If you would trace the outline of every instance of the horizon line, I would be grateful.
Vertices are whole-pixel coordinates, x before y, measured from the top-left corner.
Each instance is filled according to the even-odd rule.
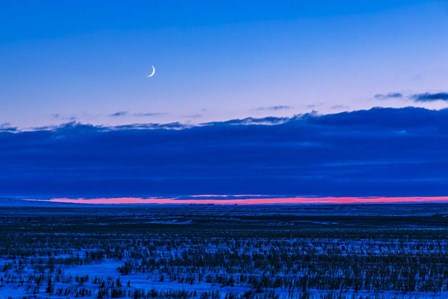
[[[138,205],[157,204],[172,204],[177,205],[182,204],[193,205],[191,204],[202,205],[262,205],[313,204],[357,204],[380,203],[384,204],[403,203],[448,203],[448,196],[399,196],[389,197],[385,196],[355,197],[351,196],[347,197],[265,197],[255,196],[247,198],[235,198],[206,196],[204,199],[197,199],[201,195],[194,195],[189,198],[183,199],[172,197],[160,198],[162,197],[109,197],[87,198],[66,198],[36,199],[22,199],[29,202],[64,203],[86,205],[119,205],[134,204]]]

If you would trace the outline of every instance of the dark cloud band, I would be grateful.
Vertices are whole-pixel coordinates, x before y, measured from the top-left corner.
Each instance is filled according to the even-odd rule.
[[[435,111],[417,108],[388,109],[376,108],[370,110],[324,115],[309,114],[288,118],[249,119],[210,123],[193,127],[186,127],[179,124],[138,126],[102,127],[72,123],[56,128],[46,128],[25,132],[6,129],[0,131],[0,196],[64,197],[175,196],[190,194],[264,194],[314,196],[431,196],[448,195],[448,110]]]

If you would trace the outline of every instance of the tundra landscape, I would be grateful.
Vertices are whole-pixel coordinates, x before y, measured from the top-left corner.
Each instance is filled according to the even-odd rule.
[[[446,298],[448,294],[448,206],[444,204],[355,204],[351,205],[239,206],[200,205],[171,206],[155,205],[144,207],[129,206],[120,208],[91,206],[0,207],[0,298],[280,298]]]

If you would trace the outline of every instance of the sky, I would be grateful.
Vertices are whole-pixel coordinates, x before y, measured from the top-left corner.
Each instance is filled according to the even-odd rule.
[[[290,201],[314,198],[315,203],[338,197],[342,203],[367,199],[405,201],[446,200],[448,195],[448,61],[448,1],[396,0],[286,1],[165,1],[3,0],[0,6],[0,198],[48,199],[65,202],[75,198],[138,201],[182,200],[189,202],[205,199]],[[155,76],[148,78],[153,65],[156,70]]]
[[[69,0],[61,1],[5,0],[0,2],[0,124],[27,129],[76,121],[99,125],[116,125],[134,123],[162,123],[177,122],[193,124],[246,117],[289,116],[307,112],[332,113],[370,108],[375,106],[392,107],[416,106],[437,109],[445,107],[446,100],[417,102],[407,97],[412,94],[445,92],[448,79],[448,61],[445,56],[448,45],[448,1],[382,1],[325,1],[251,1],[99,1]],[[158,69],[155,77],[147,78],[152,64]],[[375,97],[400,92],[403,98]]]

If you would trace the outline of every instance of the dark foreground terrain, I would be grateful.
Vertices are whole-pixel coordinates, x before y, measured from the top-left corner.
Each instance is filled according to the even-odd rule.
[[[0,207],[0,298],[246,298],[448,298],[448,205],[442,204],[384,205],[241,206],[194,206],[96,207]]]

